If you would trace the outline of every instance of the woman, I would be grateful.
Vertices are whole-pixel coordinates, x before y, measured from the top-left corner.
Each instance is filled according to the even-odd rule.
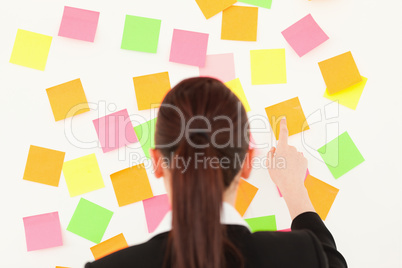
[[[307,159],[287,142],[288,136],[286,121],[282,120],[277,148],[272,148],[268,154],[268,163],[275,164],[279,158],[285,161],[285,167],[271,165],[268,170],[272,180],[279,188],[287,204],[292,220],[292,232],[257,232],[252,234],[245,223],[233,207],[240,178],[248,178],[251,171],[253,152],[249,147],[249,136],[246,112],[239,100],[223,83],[211,78],[190,78],[179,83],[166,96],[159,110],[155,136],[155,149],[151,151],[156,177],[163,178],[173,211],[167,215],[161,224],[164,230],[144,244],[130,247],[88,264],[85,268],[126,267],[175,267],[179,268],[258,267],[347,267],[345,260],[337,250],[332,236],[316,213],[310,201],[303,181],[307,166]]]

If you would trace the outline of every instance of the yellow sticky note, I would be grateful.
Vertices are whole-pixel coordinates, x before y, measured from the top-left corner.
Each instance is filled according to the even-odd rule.
[[[257,39],[258,7],[232,6],[223,11],[222,18],[221,39],[226,40],[251,41],[256,41]]]
[[[20,29],[18,29],[11,56],[10,63],[11,63],[31,68],[44,71],[46,65],[49,52],[52,40],[51,36],[44,35]]]
[[[247,112],[251,110],[245,94],[239,78],[236,78],[236,79],[226,82],[225,85],[239,98],[243,105],[246,111]]]
[[[49,149],[31,145],[29,151],[28,157],[23,177],[24,181],[25,180],[36,182],[52,186],[58,187],[62,169],[65,155],[65,152]]]
[[[237,2],[237,0],[196,0],[196,2],[201,10],[206,19],[208,19],[224,10]]]
[[[285,49],[263,49],[259,50],[250,50],[251,70],[251,75],[252,85],[271,84],[278,84],[287,82],[286,74],[286,70]]]
[[[105,187],[102,177],[97,160],[95,154],[90,154],[85,156],[68,161],[65,162],[63,166],[63,172],[64,176],[70,196],[71,197],[79,195]]]
[[[310,175],[308,175],[305,181],[305,186],[308,192],[308,194],[315,210],[322,220],[325,220],[332,205],[339,191],[340,190]]]
[[[324,97],[330,100],[340,102],[338,103],[354,110],[356,110],[359,101],[367,81],[367,78],[366,78],[362,76],[362,81],[356,84],[345,89],[330,95],[327,88],[324,94]]]
[[[256,194],[258,190],[258,188],[249,183],[243,179],[240,179],[239,185],[238,187],[236,199],[235,204],[235,208],[239,213],[243,217],[245,213],[250,205]]]
[[[333,94],[337,92],[345,89],[362,81],[362,78],[357,67],[353,57],[350,51],[331,58],[318,63],[329,94]]]
[[[75,115],[90,111],[83,87],[80,79],[76,79],[47,89],[46,89],[49,100],[55,120],[56,121],[62,120]]]
[[[279,138],[280,120],[284,117],[286,117],[287,125],[289,133],[289,136],[296,134],[309,129],[309,126],[307,122],[303,111],[298,97],[296,97],[285,101],[265,108],[266,113],[270,122],[271,126],[277,140]]]
[[[146,199],[153,197],[153,195],[149,180],[146,172],[144,164],[140,164],[117,172],[110,175],[113,186],[118,203],[120,207]]]
[[[170,83],[169,76],[168,72],[159,73],[142,76],[136,77],[133,78],[134,85],[136,98],[137,102],[138,110],[143,110],[160,107],[159,106],[166,94],[171,88]]]
[[[95,260],[97,260],[113,253],[120,250],[128,247],[128,245],[125,238],[123,234],[122,233],[102,242],[90,248]]]

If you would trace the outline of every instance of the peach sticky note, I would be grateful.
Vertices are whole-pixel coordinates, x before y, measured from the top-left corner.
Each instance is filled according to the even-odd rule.
[[[205,65],[207,49],[208,41],[209,34],[202,33],[175,29],[174,28],[172,41],[169,61],[179,63],[195,66],[202,67]]]
[[[328,90],[325,91],[324,96],[326,98],[333,101],[337,101],[342,105],[354,110],[356,110],[358,104],[362,93],[366,84],[367,80],[368,79],[362,76],[362,81],[356,84],[345,89],[335,93],[331,95],[328,92]]]
[[[239,98],[243,105],[247,113],[248,112],[251,110],[245,94],[239,78],[232,80],[225,83],[226,86]]]
[[[73,116],[79,114],[90,111],[83,87],[80,79],[76,79],[47,89],[46,90],[55,120],[56,121],[62,120]]]
[[[353,57],[350,51],[320,62],[318,63],[319,67],[326,85],[329,94],[333,94],[339,91],[343,90],[356,84],[362,81],[362,78],[357,67]]]
[[[134,86],[136,98],[137,102],[138,110],[144,110],[154,108],[158,108],[166,94],[171,88],[169,76],[168,72],[158,73],[135,77],[133,79]]]
[[[147,224],[149,234],[150,233],[152,233],[158,226],[168,212],[171,208],[168,197],[165,193],[164,195],[160,195],[144,200],[143,199],[143,203]]]
[[[227,82],[232,80],[236,78],[235,76],[235,72],[234,57],[233,53],[228,53],[224,54],[207,55],[206,57],[205,66],[199,68],[199,75],[205,77],[212,77],[222,81],[223,82]]]
[[[48,56],[52,40],[51,36],[44,35],[20,29],[18,29],[12,52],[10,59],[10,63],[11,63],[31,68],[39,70],[44,71],[46,66]]]
[[[285,49],[263,49],[259,50],[250,50],[251,76],[252,85],[271,84],[278,84],[287,82],[286,74],[286,70]]]
[[[271,126],[277,140],[279,138],[279,134],[280,126],[279,128],[280,120],[284,117],[286,117],[287,125],[289,132],[289,136],[296,134],[309,129],[309,126],[307,122],[303,111],[298,97],[296,97],[285,101],[265,108],[266,113],[270,122]]]
[[[63,166],[63,172],[69,193],[71,197],[79,195],[105,187],[95,154],[90,154],[85,156],[68,161],[65,162]]]
[[[237,210],[242,217],[245,213],[250,205],[256,194],[258,190],[259,189],[246,181],[242,179],[241,178],[239,185],[236,198],[235,205],[236,210]]]
[[[315,210],[322,220],[325,220],[332,205],[339,191],[340,190],[310,175],[308,175],[305,181],[305,186],[308,192],[308,194]]]
[[[120,234],[115,236],[96,245],[90,248],[91,251],[95,259],[96,260],[97,260],[117,251],[128,247],[128,245],[125,238],[123,234],[122,233]]]
[[[25,180],[36,182],[52,186],[58,187],[59,183],[64,160],[65,152],[59,151],[31,145],[29,151],[24,173],[23,178]]]
[[[93,120],[93,123],[95,127],[101,146],[104,153],[114,150],[127,145],[138,141],[133,128],[132,123],[128,114],[127,109],[122,110],[97,119]]]
[[[61,36],[80,40],[92,42],[94,41],[96,31],[98,23],[99,16],[99,12],[87,10],[71,7],[65,6],[61,23],[58,35]]]
[[[251,41],[256,41],[257,39],[258,7],[232,6],[223,11],[222,16],[221,39],[226,40]]]
[[[55,247],[63,245],[60,222],[58,212],[51,213],[43,214],[23,218],[27,248],[27,251],[30,251]]]
[[[237,2],[237,0],[196,0],[196,2],[201,10],[206,19],[208,19],[224,10]]]
[[[291,26],[284,30],[282,34],[291,47],[295,50],[299,57],[301,57],[324,42],[329,39],[329,38],[316,22],[310,14],[304,17]]]
[[[117,172],[110,175],[117,201],[120,207],[143,200],[149,198],[153,197],[153,195],[149,180],[146,172],[144,164],[140,164],[135,166],[130,167]]]

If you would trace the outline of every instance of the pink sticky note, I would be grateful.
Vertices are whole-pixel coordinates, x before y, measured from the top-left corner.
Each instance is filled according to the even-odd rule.
[[[23,218],[26,240],[27,250],[30,251],[60,246],[63,245],[61,233],[61,229],[58,212],[54,212],[52,213],[42,214]]]
[[[127,109],[125,109],[94,120],[93,121],[103,152],[105,153],[138,141],[128,114]]]
[[[308,168],[306,172],[305,179],[303,180],[306,180],[307,176],[310,174]],[[282,195],[278,187],[277,188],[278,192],[280,196],[281,198],[282,196]]]
[[[209,34],[202,33],[182,30],[174,29],[172,41],[169,61],[179,63],[202,67],[204,67],[206,59],[207,47]]]
[[[167,194],[163,194],[165,195],[160,195],[144,200],[143,199],[143,204],[148,228],[148,232],[151,233],[156,229],[164,217],[171,208]]]
[[[206,57],[205,66],[199,68],[199,72],[200,76],[204,76],[211,77],[218,79],[225,83],[226,82],[236,79],[235,72],[234,57],[233,53],[229,53],[225,54],[207,55]]]
[[[288,229],[276,230],[279,232],[291,232],[291,228],[286,228]]]
[[[315,21],[311,15],[309,14],[288,28],[283,31],[282,30],[282,34],[291,47],[295,50],[299,57],[301,57],[310,51],[324,42],[330,38],[326,34]]]
[[[65,6],[63,15],[58,35],[61,36],[80,40],[92,42],[94,41],[96,31],[98,23],[99,16],[99,12],[87,10]]]

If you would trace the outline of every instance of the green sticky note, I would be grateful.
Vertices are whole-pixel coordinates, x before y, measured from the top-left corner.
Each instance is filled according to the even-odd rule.
[[[134,130],[143,150],[144,153],[147,158],[150,159],[150,155],[149,151],[150,149],[155,147],[154,141],[154,137],[156,124],[156,118],[153,119],[148,121],[142,124],[135,127],[134,126]]]
[[[123,35],[121,46],[122,49],[124,49],[143,52],[156,53],[158,45],[161,24],[161,20],[143,17],[127,15],[126,16]]]
[[[252,5],[269,9],[271,8],[272,0],[238,0],[238,2],[246,3]]]
[[[245,219],[251,230],[251,232],[264,231],[277,231],[276,220],[275,215],[269,215],[271,216],[266,216],[253,218]]]
[[[336,179],[340,177],[355,167],[360,164],[365,160],[352,140],[347,132],[345,132],[339,136],[322,147],[318,149],[319,153],[332,174]]]
[[[71,232],[89,240],[95,243],[100,243],[113,214],[113,212],[83,198],[81,198],[67,228],[67,230]]]

